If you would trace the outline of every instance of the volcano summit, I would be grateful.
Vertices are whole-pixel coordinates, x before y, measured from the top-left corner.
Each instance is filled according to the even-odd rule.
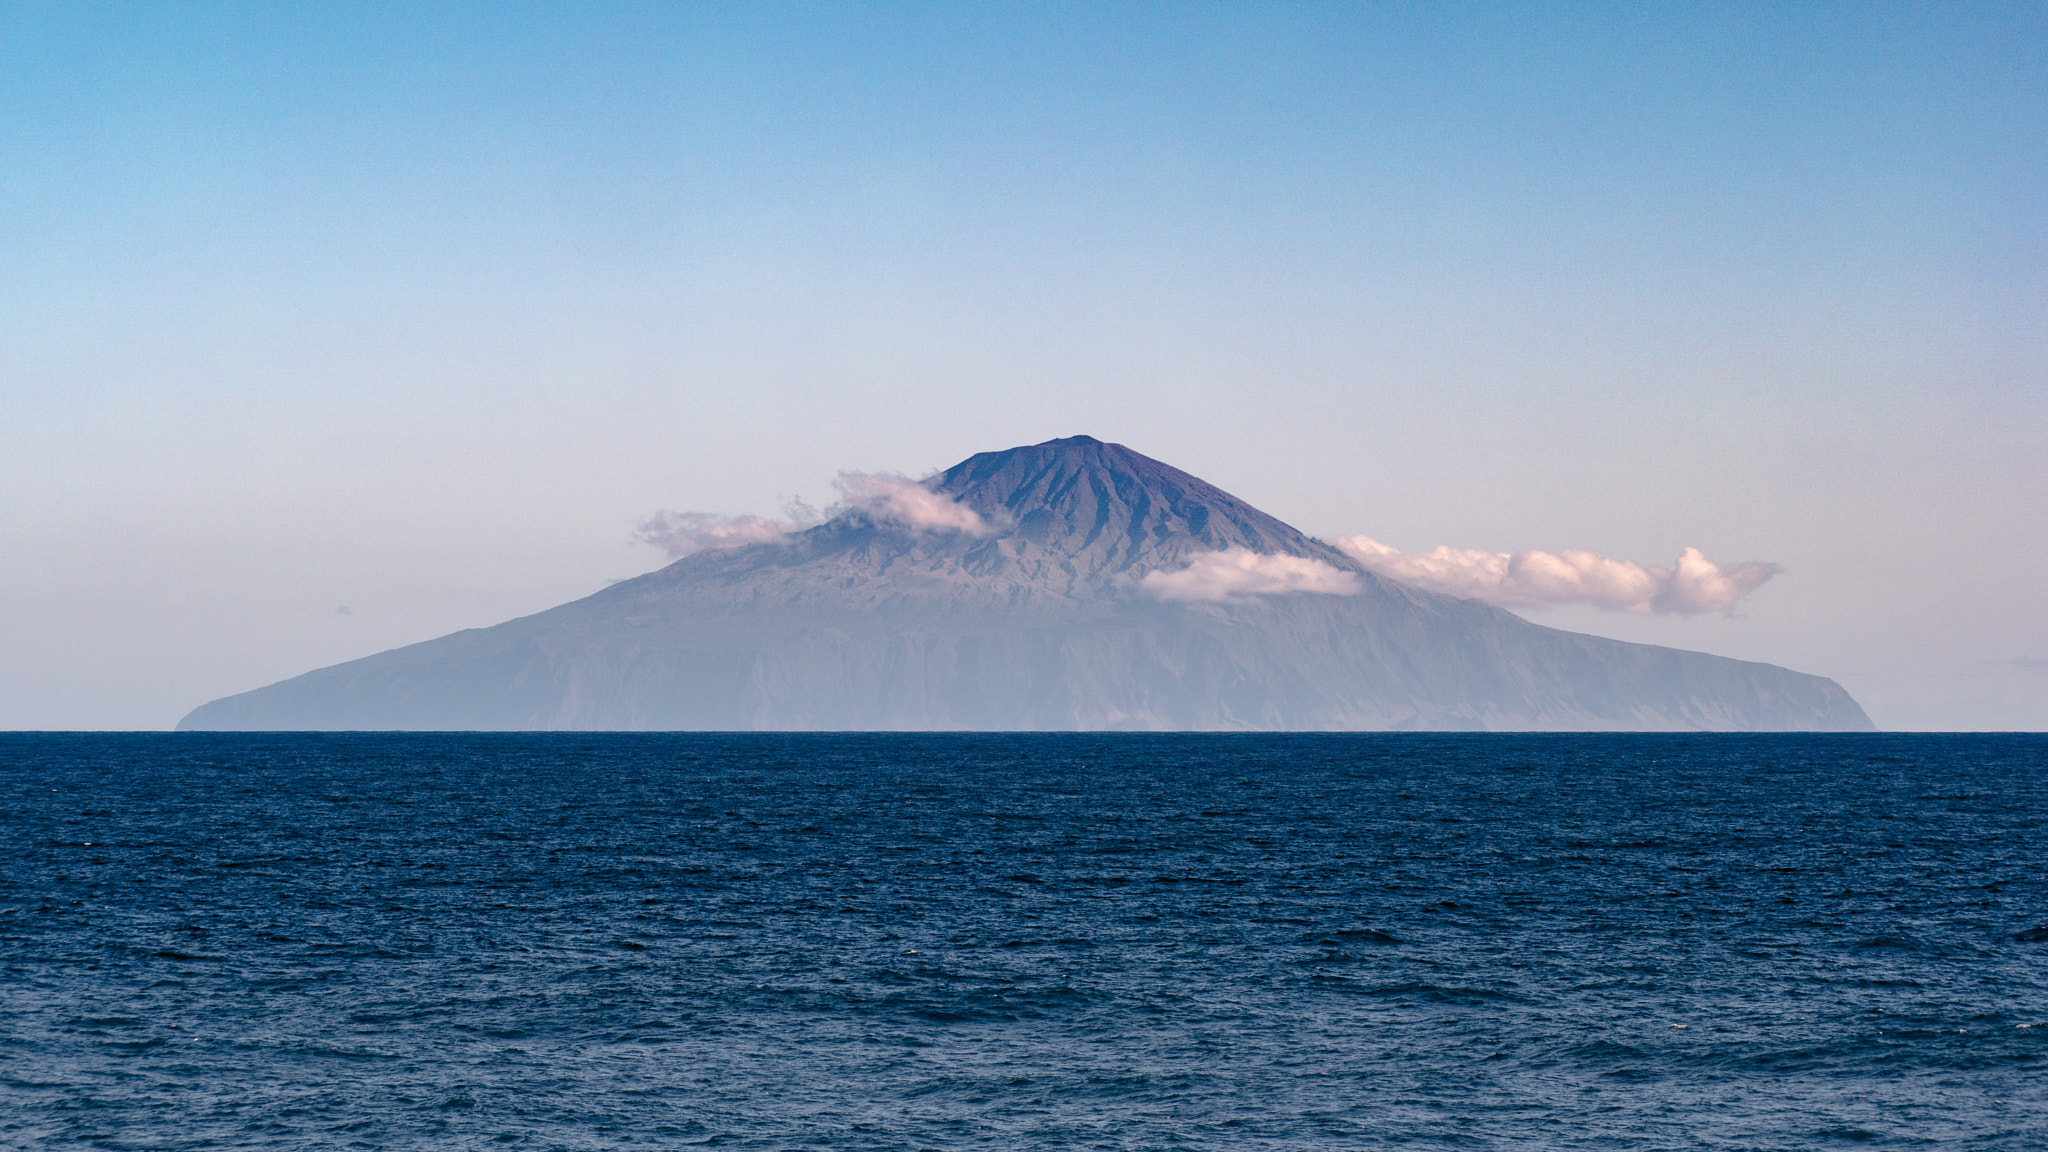
[[[1415,589],[1370,573],[1354,558],[1187,474],[1125,448],[1083,436],[974,456],[930,479],[851,506],[825,523],[776,540],[691,554],[657,571],[546,612],[370,656],[200,706],[180,723],[181,730],[711,730],[1129,729],[1230,730],[1870,730],[1866,714],[1835,682],[1769,665],[1557,631],[1480,602]]]

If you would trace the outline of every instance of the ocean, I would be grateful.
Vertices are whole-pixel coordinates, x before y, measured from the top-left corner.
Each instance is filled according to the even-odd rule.
[[[0,1148],[226,1148],[1443,1149],[2048,1149],[2048,737],[2033,735],[0,734]]]

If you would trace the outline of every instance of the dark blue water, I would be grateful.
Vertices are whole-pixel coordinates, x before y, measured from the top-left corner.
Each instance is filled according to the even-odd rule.
[[[2048,1148],[2048,939],[2048,813],[2048,740],[2041,737],[210,735],[0,736],[0,1146],[27,1147],[1042,1148]]]

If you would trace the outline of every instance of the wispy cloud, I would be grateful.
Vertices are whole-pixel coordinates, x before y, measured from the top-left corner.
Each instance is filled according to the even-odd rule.
[[[1317,560],[1289,555],[1257,553],[1243,547],[1197,554],[1187,567],[1173,571],[1153,570],[1138,582],[1140,591],[1170,601],[1220,601],[1272,594],[1303,593],[1350,595],[1362,590],[1358,576]]]
[[[680,557],[703,551],[736,547],[752,544],[779,542],[788,534],[801,528],[801,524],[751,514],[734,516],[700,512],[677,512],[663,510],[637,525],[636,538],[664,549],[671,557]]]
[[[978,536],[989,534],[993,529],[972,509],[902,476],[848,471],[839,473],[834,483],[842,498],[826,510],[826,518],[837,518],[851,513],[918,531],[955,532]],[[635,537],[664,550],[673,558],[705,551],[784,541],[788,536],[820,523],[820,515],[798,499],[787,506],[784,519],[751,514],[737,515],[662,510],[637,525]]]
[[[1370,571],[1413,586],[1508,607],[1543,608],[1580,604],[1629,613],[1690,615],[1732,612],[1738,602],[1778,573],[1778,565],[1762,562],[1715,564],[1695,548],[1686,547],[1672,567],[1648,566],[1586,551],[1498,553],[1441,546],[1427,553],[1404,553],[1363,535],[1334,539],[1334,544],[1359,560]]]
[[[973,509],[905,477],[882,474],[848,471],[839,473],[834,483],[842,497],[843,507],[861,512],[875,520],[894,523],[917,530],[958,532],[976,536],[988,534],[993,530]]]

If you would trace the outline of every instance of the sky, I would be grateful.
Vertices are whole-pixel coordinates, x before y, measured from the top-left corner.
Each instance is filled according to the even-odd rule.
[[[1668,567],[1683,550],[1780,567],[1730,614],[1646,615],[1581,606],[1523,611],[1542,624],[1759,660],[1836,678],[1885,729],[2048,729],[2048,10],[2037,4],[389,4],[0,4],[0,728],[163,729],[199,703],[343,660],[544,609],[667,562],[634,528],[659,509],[772,514],[794,496],[822,506],[842,469],[920,475],[978,452],[1085,433],[1161,458],[1325,539],[1362,535],[1396,549],[1583,550]]]

